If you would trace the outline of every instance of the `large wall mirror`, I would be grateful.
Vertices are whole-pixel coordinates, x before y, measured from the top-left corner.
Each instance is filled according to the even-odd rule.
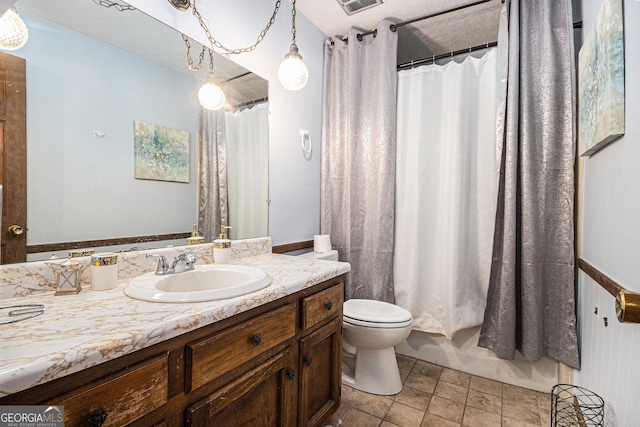
[[[206,81],[210,58],[205,54],[200,71],[189,71],[186,46],[181,34],[137,10],[120,10],[101,0],[21,0],[15,5],[31,32],[27,45],[13,54],[26,59],[27,103],[27,260],[46,259],[52,255],[51,244],[119,239],[126,243],[118,246],[102,247],[83,245],[74,249],[121,250],[185,244],[184,239],[149,242],[148,236],[175,236],[189,232],[198,220],[198,163],[201,116],[196,91]],[[225,151],[228,200],[228,216],[233,238],[267,236],[268,193],[268,82],[222,56],[215,55],[214,70],[227,96],[225,112],[215,114],[219,123],[213,130],[224,144],[217,147]],[[188,141],[187,179],[174,179],[171,173],[163,175],[163,180],[136,178],[135,158],[139,150],[136,132],[140,123],[152,124],[154,135],[177,131]],[[194,64],[199,63],[202,46],[192,40],[190,54]],[[68,246],[54,253],[66,257]],[[140,242],[125,239],[140,236]],[[158,150],[167,149],[165,140]]]

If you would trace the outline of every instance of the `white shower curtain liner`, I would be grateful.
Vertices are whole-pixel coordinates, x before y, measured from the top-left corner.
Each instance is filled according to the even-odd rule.
[[[457,331],[480,325],[483,319],[490,271],[497,192],[498,168],[496,161],[496,48],[477,58],[469,56],[461,63],[452,61],[444,65],[433,64],[398,73],[398,104],[394,279],[396,304],[412,312],[414,319],[413,329],[453,337]]]
[[[236,227],[228,232],[231,239],[240,239],[268,235],[268,137],[269,130],[268,123],[268,103],[255,104],[250,108],[225,113],[226,150],[227,156],[228,201],[229,221]]]

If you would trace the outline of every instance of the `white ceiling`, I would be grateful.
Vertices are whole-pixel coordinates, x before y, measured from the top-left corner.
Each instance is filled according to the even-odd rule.
[[[409,62],[413,59],[420,59],[496,41],[497,37],[499,13],[502,5],[501,0],[490,0],[484,3],[404,26],[398,28],[399,45],[398,50],[398,64]],[[340,0],[296,0],[297,9],[309,19],[328,36],[346,36],[351,27],[367,31],[374,29],[381,20],[388,18],[398,23],[479,2],[476,0],[383,0],[383,4],[348,16],[337,2]]]
[[[478,0],[384,0],[382,4],[352,15],[347,15],[339,4],[337,0],[296,0],[296,8],[308,18],[328,36],[345,35],[351,27],[367,30],[374,29],[380,21],[387,18],[399,21],[406,21],[417,17],[424,16],[476,2]]]

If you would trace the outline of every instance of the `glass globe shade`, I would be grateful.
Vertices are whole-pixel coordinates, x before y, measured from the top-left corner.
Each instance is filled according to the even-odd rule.
[[[308,69],[302,60],[302,56],[298,52],[297,46],[292,43],[289,53],[285,54],[285,58],[278,68],[278,78],[283,87],[288,90],[296,91],[302,89],[307,83],[309,75]]]
[[[24,46],[28,39],[28,30],[23,20],[18,15],[14,7],[10,7],[0,18],[0,49],[14,51]]]
[[[210,110],[219,110],[225,105],[226,97],[224,93],[213,77],[210,72],[208,80],[198,91],[198,98],[203,108]]]

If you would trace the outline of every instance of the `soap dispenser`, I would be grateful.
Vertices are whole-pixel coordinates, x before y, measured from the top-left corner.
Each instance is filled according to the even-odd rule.
[[[199,234],[197,230],[197,226],[195,223],[193,226],[193,231],[191,235],[187,240],[187,245],[191,245],[200,244],[204,243],[204,237]]]
[[[218,237],[213,243],[214,249],[214,262],[218,264],[224,264],[229,262],[230,258],[230,254],[231,240],[227,239],[226,229],[233,228],[229,226],[221,226],[221,232]]]

